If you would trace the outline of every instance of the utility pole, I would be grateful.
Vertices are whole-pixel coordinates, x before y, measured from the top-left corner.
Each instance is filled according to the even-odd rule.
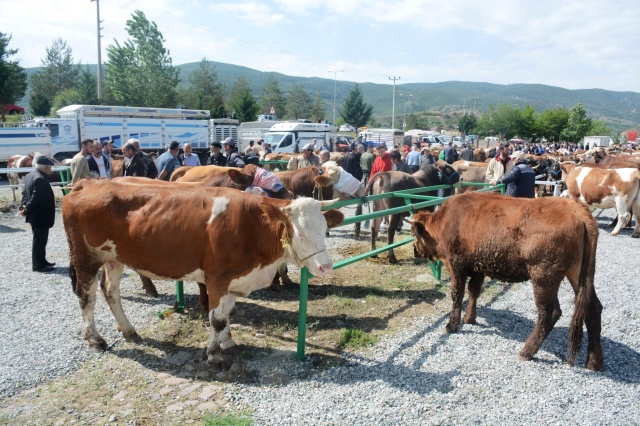
[[[333,114],[333,124],[336,125],[336,98],[337,78],[337,73],[344,72],[344,70],[337,70],[335,71],[327,71],[330,73],[334,73],[334,95]]]
[[[102,28],[101,25],[99,5],[99,0],[90,0],[91,2],[95,1],[97,8],[97,44],[98,52],[97,75],[97,95],[98,99],[102,99],[102,79],[101,48],[101,36],[102,38],[101,32]]]
[[[395,129],[395,84],[396,80],[400,80],[400,77],[394,77],[396,76],[392,77],[389,77],[389,80],[393,80],[393,91],[392,110],[392,129]]]

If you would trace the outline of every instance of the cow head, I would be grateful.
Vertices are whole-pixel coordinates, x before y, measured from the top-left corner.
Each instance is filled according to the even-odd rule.
[[[443,185],[454,185],[460,181],[460,176],[456,170],[452,166],[441,160],[438,160],[435,165],[438,171],[439,183]]]
[[[284,225],[282,240],[283,246],[288,253],[290,258],[300,267],[307,266],[313,275],[321,277],[332,271],[332,262],[327,252],[324,238],[328,227],[339,226],[345,218],[339,210],[330,210],[324,213],[320,210],[323,206],[333,204],[335,200],[322,202],[307,198],[300,198],[292,201],[287,207],[279,208],[273,204],[269,203],[265,200],[261,201],[261,207],[271,222],[276,224],[280,223]]]
[[[258,166],[251,164],[247,164],[244,168],[240,169],[231,169],[227,172],[231,180],[237,184],[244,187],[252,185],[256,171]]]
[[[314,175],[315,173],[314,182],[315,184],[321,187],[326,187],[331,185],[331,178],[323,167],[315,167],[314,165],[313,169]]]
[[[432,262],[438,261],[437,250],[437,242],[428,230],[426,225],[430,222],[431,213],[427,212],[420,212],[415,214],[413,220],[409,221],[411,225],[411,231],[414,236],[414,256],[420,258],[425,258]]]
[[[336,162],[332,161],[328,161],[322,165],[322,168],[330,179],[330,185],[336,185],[340,178],[342,167],[338,166]]]

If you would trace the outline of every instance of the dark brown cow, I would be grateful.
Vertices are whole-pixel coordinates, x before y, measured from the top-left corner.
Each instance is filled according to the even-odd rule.
[[[443,161],[438,160],[434,166],[424,163],[418,171],[411,175],[402,172],[392,171],[376,173],[369,181],[365,191],[367,195],[370,191],[374,195],[391,192],[447,184],[454,184],[458,182],[460,177],[452,167]],[[392,197],[373,201],[373,211],[385,210],[406,205],[404,199]],[[387,235],[389,244],[393,243],[395,232],[403,217],[408,216],[409,213],[393,214],[388,221]],[[379,217],[372,220],[371,227],[371,250],[375,250],[378,233],[382,219]],[[388,250],[389,263],[394,264],[398,263],[393,250]],[[438,196],[435,191],[420,195],[427,195]],[[428,209],[433,210],[433,206]]]
[[[333,194],[333,189],[331,185],[331,179],[322,167],[308,166],[292,171],[273,172],[282,181],[284,186],[296,196],[314,197],[314,192],[321,190],[322,199],[331,199]]]
[[[120,330],[127,340],[140,340],[122,309],[119,286],[124,266],[157,279],[182,280],[206,282],[212,336],[207,349],[208,363],[219,363],[222,359],[220,351],[234,346],[229,327],[229,315],[237,298],[269,285],[278,265],[290,261],[301,267],[307,266],[313,275],[324,276],[331,272],[332,265],[323,239],[327,225],[338,226],[344,217],[338,210],[321,213],[322,203],[311,199],[277,200],[252,195],[226,188],[187,187],[167,181],[162,188],[157,185],[128,184],[122,181],[98,181],[86,180],[79,183],[63,201],[62,214],[70,250],[69,272],[74,293],[78,296],[84,321],[84,337],[92,348],[104,350],[108,345],[96,329],[94,315],[98,271],[104,264],[106,277],[102,291]]]
[[[588,338],[588,353],[586,365],[589,370],[604,370],[604,357],[600,340],[602,307],[596,295],[594,283],[598,230],[596,222],[586,207],[581,203],[556,197],[531,199],[505,197],[498,194],[473,192],[456,196],[449,200],[434,214],[422,212],[415,215],[411,226],[415,237],[414,248],[417,256],[434,261],[441,258],[451,274],[451,295],[453,305],[446,331],[450,333],[459,329],[466,280],[470,277],[468,286],[469,302],[464,318],[465,323],[475,323],[477,299],[485,276],[505,282],[520,282],[531,280],[538,313],[536,326],[520,352],[521,360],[531,360],[562,314],[558,299],[558,290],[563,278],[567,277],[575,292],[575,309],[569,329],[569,365],[573,364],[581,345],[583,331],[582,324],[586,323]]]

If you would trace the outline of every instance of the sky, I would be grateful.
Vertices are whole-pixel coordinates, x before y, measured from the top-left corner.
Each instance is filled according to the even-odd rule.
[[[640,1],[636,0],[339,0],[238,0],[234,1],[170,0],[100,0],[102,59],[107,60],[107,46],[127,40],[126,22],[135,10],[142,10],[148,19],[155,22],[162,33],[174,65],[197,62],[203,59],[243,66],[262,71],[273,71],[293,76],[330,78],[342,81],[393,84],[390,78],[399,77],[395,84],[455,81],[486,82],[498,84],[542,84],[572,89],[599,89],[640,92]],[[9,47],[20,50],[14,57],[25,68],[40,66],[46,52],[56,38],[61,38],[72,48],[74,62],[97,64],[97,25],[96,2],[88,0],[0,0],[0,32],[13,35]]]

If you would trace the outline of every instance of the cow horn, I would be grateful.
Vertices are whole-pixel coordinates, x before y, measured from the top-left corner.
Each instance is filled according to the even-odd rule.
[[[339,201],[339,198],[336,199],[323,201],[320,201],[321,205],[321,207],[326,207],[331,205],[334,204]]]

